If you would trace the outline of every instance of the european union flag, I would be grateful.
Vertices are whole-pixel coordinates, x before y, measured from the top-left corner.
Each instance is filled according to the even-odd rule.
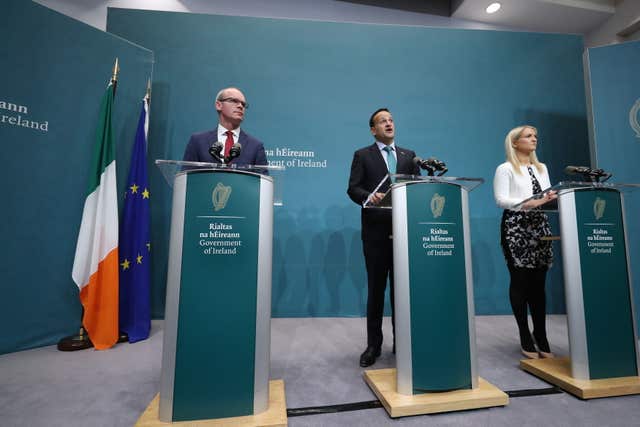
[[[132,153],[123,210],[123,217],[120,223],[119,250],[120,265],[119,272],[120,285],[119,300],[119,324],[120,330],[128,334],[129,342],[133,343],[148,338],[151,324],[150,305],[150,255],[151,251],[150,232],[150,209],[149,205],[150,197],[148,181],[146,155],[148,120],[148,112],[147,97],[143,101]]]

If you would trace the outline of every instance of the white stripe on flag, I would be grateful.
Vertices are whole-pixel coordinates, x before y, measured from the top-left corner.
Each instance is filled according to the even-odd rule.
[[[81,289],[88,284],[90,276],[97,271],[99,263],[114,249],[118,247],[118,215],[116,181],[116,163],[114,159],[104,170],[101,176],[99,185],[85,200],[80,231],[78,237],[72,273],[72,277],[77,286]]]

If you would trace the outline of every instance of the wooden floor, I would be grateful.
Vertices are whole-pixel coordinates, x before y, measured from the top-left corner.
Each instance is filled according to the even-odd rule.
[[[287,426],[286,402],[284,384],[284,380],[273,380],[269,382],[269,408],[264,412],[257,415],[227,418],[179,422],[163,422],[159,420],[159,394],[157,394],[135,424],[135,427],[163,427],[167,426],[196,427],[232,426],[237,427],[276,427]]]
[[[521,361],[520,365],[522,369],[545,380],[582,399],[587,399],[618,396],[640,394],[640,377],[636,376],[593,380],[579,380],[571,377],[570,359],[567,357],[562,358],[536,359],[526,359]]]
[[[400,417],[425,414],[465,410],[507,405],[509,401],[508,395],[483,379],[478,378],[478,387],[474,389],[461,390],[413,395],[402,395],[397,392],[396,368],[370,370],[364,371],[364,379],[378,397],[391,417]]]

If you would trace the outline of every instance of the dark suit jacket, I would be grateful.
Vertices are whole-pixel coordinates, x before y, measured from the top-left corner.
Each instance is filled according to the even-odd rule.
[[[366,199],[388,172],[386,164],[376,143],[355,151],[352,163],[347,193],[354,202],[361,206]],[[362,208],[361,212],[362,228],[362,240],[388,240],[392,233],[391,209]],[[420,169],[412,162],[415,155],[414,151],[402,148],[395,145],[397,161],[396,174],[420,175]],[[386,191],[389,187],[389,181],[379,191]]]
[[[217,126],[216,129],[204,132],[194,134],[191,136],[184,153],[183,160],[187,161],[219,163],[209,152],[209,148],[218,140],[217,131]],[[242,165],[267,165],[267,161],[264,149],[263,143],[241,129],[238,142],[242,147],[240,155],[232,161],[233,164]]]

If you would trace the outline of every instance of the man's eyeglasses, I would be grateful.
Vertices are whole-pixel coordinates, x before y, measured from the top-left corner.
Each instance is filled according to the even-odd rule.
[[[237,99],[238,98],[228,97],[230,98],[225,98],[218,100],[221,102],[227,102],[232,103],[236,105],[242,105],[244,109],[248,109],[249,108],[249,104],[247,102]]]

